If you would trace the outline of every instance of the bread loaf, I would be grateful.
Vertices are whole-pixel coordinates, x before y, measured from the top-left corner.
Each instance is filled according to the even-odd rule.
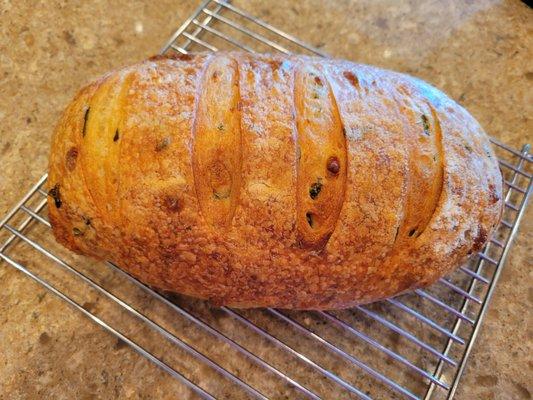
[[[292,309],[335,309],[376,300],[429,284],[450,271],[483,246],[498,223],[502,210],[502,177],[486,134],[465,110],[436,89],[416,78],[346,61],[299,56],[256,55],[236,52],[159,57],[108,74],[83,88],[66,109],[53,136],[49,169],[49,217],[57,240],[75,252],[112,261],[142,281],[157,288],[210,300],[213,304],[240,307],[278,307]]]

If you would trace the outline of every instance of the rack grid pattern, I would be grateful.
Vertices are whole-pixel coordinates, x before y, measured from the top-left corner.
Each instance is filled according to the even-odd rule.
[[[0,222],[1,259],[60,298],[185,385],[202,398],[211,399],[228,397],[221,387],[231,387],[231,398],[351,398],[372,399],[395,398],[422,399],[451,399],[455,393],[490,300],[531,194],[532,160],[529,144],[517,151],[493,139],[505,181],[505,212],[497,233],[477,257],[431,287],[377,303],[334,312],[292,312],[274,309],[256,310],[212,309],[204,302],[156,292],[110,263],[96,265],[63,249],[54,242],[46,212],[46,173]],[[188,18],[163,47],[160,53],[199,51],[238,48],[248,51],[302,52],[321,56],[325,54],[225,1],[207,0]],[[78,297],[80,293],[90,293],[106,301],[110,308],[97,313]],[[138,340],[121,322],[122,314],[132,318],[134,326],[146,329]],[[193,372],[196,365],[209,366],[209,379],[200,380]],[[34,262],[24,261],[30,253],[39,259]],[[179,351],[181,363],[170,355]],[[149,334],[155,338],[150,341],[141,340]]]

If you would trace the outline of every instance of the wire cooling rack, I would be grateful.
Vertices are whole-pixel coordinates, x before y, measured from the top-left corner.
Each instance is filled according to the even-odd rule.
[[[519,152],[493,139],[505,181],[505,212],[496,234],[476,258],[433,286],[381,302],[334,312],[291,312],[274,309],[238,310],[227,308],[211,308],[204,302],[154,291],[110,263],[96,263],[74,255],[55,243],[46,214],[45,174],[0,222],[0,239],[6,238],[0,249],[0,257],[8,264],[40,284],[185,385],[202,398],[273,398],[452,399],[484,317],[490,300],[531,194],[532,158],[527,144]],[[319,51],[227,2],[211,0],[202,3],[168,41],[160,53],[239,48],[251,52],[258,51],[299,52],[324,55]],[[98,299],[98,311],[93,307],[94,299]]]

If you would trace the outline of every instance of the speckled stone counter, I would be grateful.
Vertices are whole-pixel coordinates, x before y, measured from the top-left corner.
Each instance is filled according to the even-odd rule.
[[[370,1],[326,1],[304,0],[282,8],[283,0],[236,2],[251,13],[335,56],[405,72],[429,81],[465,106],[493,136],[516,148],[527,142],[532,142],[533,88],[533,11],[519,1]],[[195,1],[133,1],[45,2],[0,0],[0,217],[4,216],[45,170],[51,132],[61,111],[82,84],[110,69],[138,61],[157,52],[169,36],[197,5]],[[113,398],[136,399],[193,398],[191,392],[139,356],[129,348],[5,263],[0,263],[0,399],[72,399]],[[457,399],[530,399],[533,391],[532,332],[531,310],[533,306],[531,255],[533,247],[530,206],[494,296],[492,304],[457,393]],[[201,381],[207,376],[206,367],[196,367],[192,374]],[[227,398],[233,398],[230,387],[222,391]],[[98,309],[99,303],[83,305],[88,309]]]

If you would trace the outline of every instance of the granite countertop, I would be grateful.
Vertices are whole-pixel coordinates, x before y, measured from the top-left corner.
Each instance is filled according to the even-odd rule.
[[[429,81],[465,106],[493,136],[516,148],[527,142],[532,142],[533,88],[533,11],[519,1],[500,0],[428,1],[327,1],[303,0],[283,9],[283,0],[235,1],[255,15],[335,56],[405,72]],[[161,0],[157,2],[139,1],[43,2],[36,6],[34,0],[2,1],[0,12],[0,217],[4,216],[46,169],[50,135],[61,111],[82,84],[108,70],[140,60],[157,52],[169,36],[197,5],[196,1]],[[190,392],[126,346],[2,261],[0,270],[0,399],[190,398]],[[531,285],[532,211],[529,207],[462,380],[456,399],[530,399],[533,391],[532,330],[533,289]],[[196,378],[202,379],[203,369],[194,370]],[[84,304],[88,308],[98,308],[100,304]]]

